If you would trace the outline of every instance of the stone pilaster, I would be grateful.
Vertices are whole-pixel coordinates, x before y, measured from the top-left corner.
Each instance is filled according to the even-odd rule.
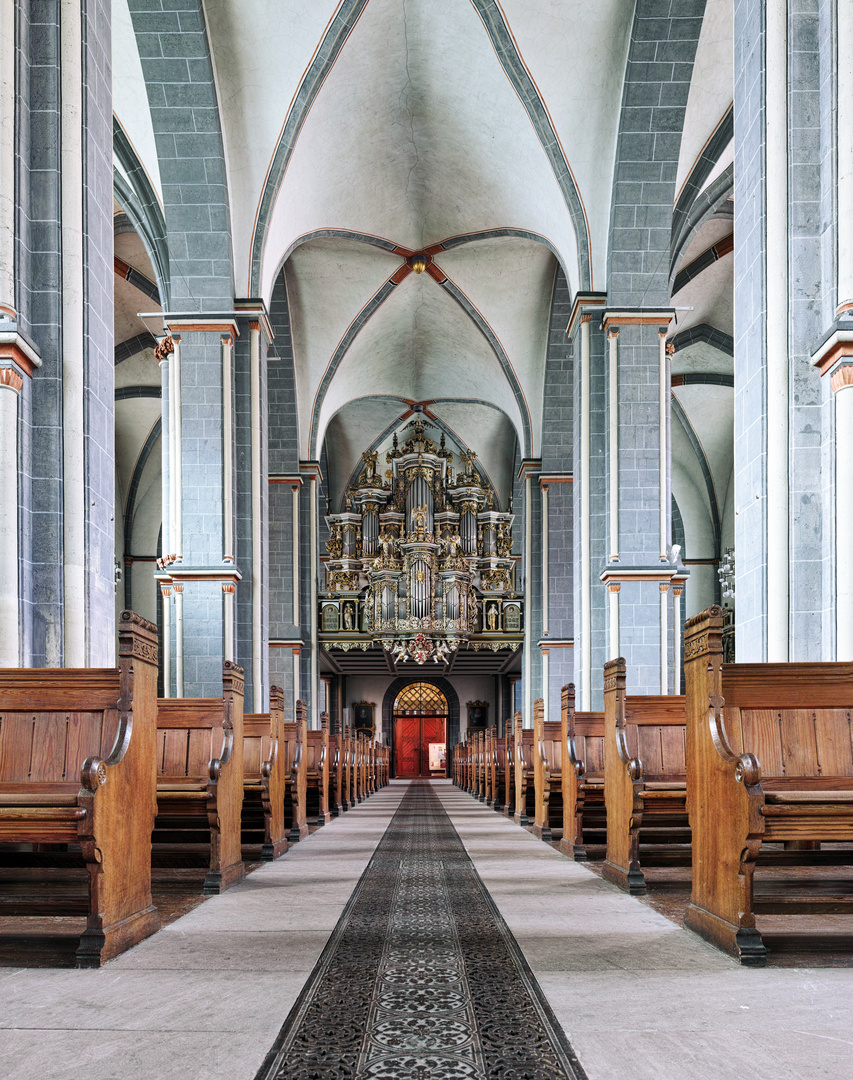
[[[175,696],[184,697],[218,696],[221,691],[221,669],[223,660],[237,655],[234,619],[234,589],[243,578],[236,557],[239,538],[235,531],[235,467],[234,346],[239,326],[232,316],[177,318],[166,315],[163,322],[174,349],[168,357],[168,400],[163,437],[170,447],[165,462],[169,530],[162,540],[165,554],[160,581],[174,583],[175,611],[171,666],[175,673]]]
[[[670,382],[665,337],[672,313],[668,311],[608,310],[602,322],[607,336],[607,562],[600,569],[600,580],[608,586],[608,651],[626,657],[630,685],[637,694],[669,693],[672,686],[670,628],[674,621],[661,601],[662,594],[671,600],[667,586],[677,569],[668,561],[671,542],[671,501],[669,477],[669,408]]]
[[[538,478],[541,468],[541,459],[524,459],[519,470],[522,491],[520,516],[522,533],[524,609],[524,637],[522,667],[522,702],[523,726],[533,728],[533,702],[541,692],[542,680],[542,655],[539,644],[543,627],[542,586],[542,504]]]
[[[575,298],[566,330],[573,347],[574,360],[572,394],[574,419],[572,457],[573,482],[571,488],[574,521],[572,554],[574,602],[573,609],[573,653],[577,708],[581,711],[603,708],[601,670],[608,656],[605,641],[607,600],[605,588],[594,570],[605,564],[606,554],[606,515],[605,454],[606,436],[605,395],[605,343],[600,314],[605,298],[603,294],[578,294]]]

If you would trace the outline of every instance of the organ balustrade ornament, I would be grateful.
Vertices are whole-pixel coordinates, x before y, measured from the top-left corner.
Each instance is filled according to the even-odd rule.
[[[380,645],[395,661],[442,662],[474,637],[485,638],[484,648],[517,648],[518,641],[506,641],[506,634],[521,634],[522,599],[514,590],[515,560],[511,556],[514,514],[496,510],[496,494],[476,466],[477,453],[463,447],[454,477],[454,453],[447,447],[444,433],[437,444],[427,431],[434,426],[417,414],[385,453],[386,472],[380,473],[378,450],[362,452],[359,475],[344,494],[345,512],[327,515],[326,587],[319,599],[325,645],[345,650]]]

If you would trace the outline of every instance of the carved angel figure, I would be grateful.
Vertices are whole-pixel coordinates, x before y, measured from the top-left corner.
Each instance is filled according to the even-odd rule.
[[[447,558],[454,560],[458,557],[461,547],[461,537],[457,531],[448,535],[444,538],[445,552]]]
[[[422,505],[415,508],[413,512],[413,517],[416,530],[421,531],[426,529],[428,517],[428,509],[427,505]]]
[[[339,528],[333,525],[333,530],[329,538],[326,542],[326,547],[329,554],[333,559],[337,559],[341,557],[342,551],[342,543]]]
[[[461,459],[464,464],[464,469],[463,476],[467,478],[473,477],[474,473],[474,463],[478,455],[473,450],[465,450],[461,452]]]
[[[362,453],[362,459],[365,463],[365,467],[362,473],[362,480],[371,481],[374,479],[379,455],[377,450],[373,451],[366,451]]]

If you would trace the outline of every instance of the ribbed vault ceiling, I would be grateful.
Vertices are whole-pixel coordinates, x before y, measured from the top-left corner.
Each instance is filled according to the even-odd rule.
[[[227,167],[236,295],[263,296],[268,304],[280,272],[286,283],[296,371],[301,457],[319,457],[325,440],[332,486],[339,495],[363,451],[406,409],[405,402],[427,400],[464,446],[473,447],[505,500],[516,453],[539,454],[551,299],[559,261],[572,291],[604,290],[614,161],[634,0],[212,0],[205,0],[204,9],[214,62]],[[676,196],[730,105],[732,94],[732,0],[708,0],[685,118]],[[153,135],[126,0],[114,0],[116,112],[159,192]],[[726,254],[676,293],[679,331],[702,324],[732,334],[732,254]],[[731,358],[699,342],[675,359],[674,370],[730,371]],[[698,385],[680,397],[690,416],[729,408],[724,395]],[[697,230],[676,271],[730,231],[730,221],[717,219]],[[399,276],[406,254],[423,249],[433,252],[432,274]],[[722,493],[728,486],[728,459],[715,451],[707,455]],[[724,155],[707,184],[729,163]]]

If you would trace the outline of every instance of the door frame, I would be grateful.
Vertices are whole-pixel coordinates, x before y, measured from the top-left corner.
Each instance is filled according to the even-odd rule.
[[[460,707],[458,694],[450,681],[442,677],[424,674],[415,674],[396,678],[387,686],[382,703],[382,712],[383,732],[387,733],[386,738],[390,748],[392,776],[395,776],[395,737],[393,708],[396,698],[405,687],[413,683],[422,682],[436,686],[444,695],[448,703],[448,713],[446,718],[447,776],[451,775],[453,748],[459,740],[460,724]]]

